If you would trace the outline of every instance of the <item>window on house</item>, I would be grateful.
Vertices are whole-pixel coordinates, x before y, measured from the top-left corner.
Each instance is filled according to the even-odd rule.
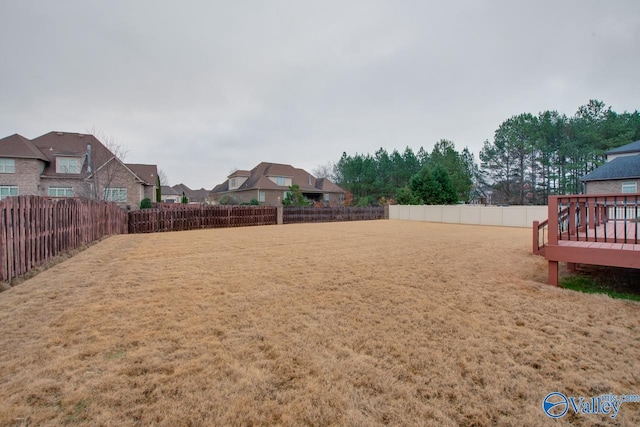
[[[277,178],[276,176],[276,184],[280,186],[285,186],[286,184],[286,179],[287,178],[278,176]]]
[[[623,182],[621,192],[624,193],[636,193],[637,191],[637,182]]]
[[[265,202],[265,192],[263,191],[259,191],[258,200],[260,202]]]
[[[18,196],[18,188],[17,186],[7,185],[4,185],[0,186],[0,200],[1,200],[7,197],[14,196]]]
[[[14,159],[0,159],[0,173],[15,173],[15,163]]]
[[[231,178],[230,181],[230,188],[235,188],[236,186],[236,178]]]
[[[104,199],[105,201],[118,202],[127,202],[127,192],[126,188],[105,188],[105,192]]]
[[[80,174],[81,170],[82,163],[80,158],[68,157],[56,157],[56,173],[76,174]]]
[[[49,191],[48,192],[50,197],[73,197],[73,191],[71,187],[49,187]]]
[[[330,198],[330,195],[327,193],[325,193],[324,196],[324,201],[329,202]]]

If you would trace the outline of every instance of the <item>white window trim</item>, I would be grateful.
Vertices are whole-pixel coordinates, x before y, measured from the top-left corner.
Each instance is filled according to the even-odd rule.
[[[623,182],[621,188],[621,192],[624,194],[630,194],[637,193],[637,182]],[[631,189],[631,191],[625,191],[625,186],[627,189]]]
[[[56,173],[67,174],[80,174],[82,167],[82,162],[80,158],[74,157],[56,157]],[[72,167],[72,162],[75,163],[75,167]]]
[[[49,187],[48,193],[50,198],[51,197],[73,197],[73,192],[72,187]],[[56,193],[52,195],[52,191]],[[62,190],[63,194],[59,194]]]
[[[127,202],[127,198],[128,196],[126,188],[122,187],[108,187],[104,189],[104,200],[119,203],[123,203]],[[114,197],[114,193],[118,192],[118,198]]]
[[[4,199],[4,198],[13,196],[17,196],[19,195],[19,191],[18,186],[14,185],[0,185],[0,200]],[[3,195],[3,193],[6,192],[2,190],[7,190],[6,193],[8,193]]]
[[[4,159],[0,159],[0,173],[15,173],[15,161],[14,159],[2,158]]]

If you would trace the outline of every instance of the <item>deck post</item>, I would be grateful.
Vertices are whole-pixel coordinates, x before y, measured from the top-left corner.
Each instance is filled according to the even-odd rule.
[[[548,264],[548,284],[554,286],[558,286],[558,261],[549,261]]]
[[[558,218],[559,214],[558,209],[558,196],[550,196],[548,200],[548,243],[551,245],[557,245],[558,241]]]
[[[538,252],[539,248],[539,221],[533,221],[533,243],[532,247],[533,249],[533,253],[535,256]]]
[[[558,196],[550,196],[548,200],[548,245],[558,245],[558,221],[559,217],[558,206]],[[558,261],[552,260],[548,260],[548,285],[558,286]]]

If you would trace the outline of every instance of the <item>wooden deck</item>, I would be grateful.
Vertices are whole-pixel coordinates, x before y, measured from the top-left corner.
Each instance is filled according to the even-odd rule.
[[[543,255],[549,262],[548,284],[558,285],[558,262],[566,262],[571,269],[575,264],[588,264],[640,269],[640,230],[637,223],[640,218],[640,194],[626,194],[624,195],[589,195],[551,196],[549,200],[548,213],[548,220],[541,223],[534,222],[533,237],[533,253]]]

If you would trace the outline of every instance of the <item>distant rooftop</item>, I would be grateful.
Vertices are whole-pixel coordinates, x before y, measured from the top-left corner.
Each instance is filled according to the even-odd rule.
[[[640,178],[640,154],[623,157],[618,157],[604,164],[588,174],[579,179],[584,182],[593,181]]]
[[[639,152],[640,154],[640,140],[633,142],[610,150],[606,152],[607,155],[612,154],[620,154],[634,152]]]

